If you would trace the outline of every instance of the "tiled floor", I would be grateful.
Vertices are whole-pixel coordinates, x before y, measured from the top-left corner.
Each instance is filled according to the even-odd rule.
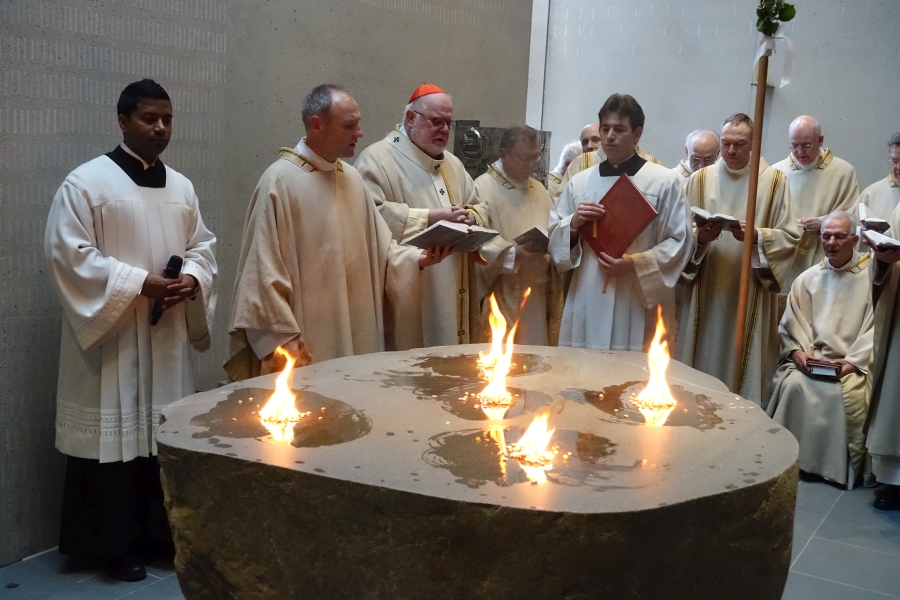
[[[884,512],[872,508],[873,489],[861,489],[845,492],[823,483],[801,482],[798,493],[791,570],[782,600],[871,600],[900,599],[900,511]],[[0,569],[0,600],[113,600],[123,598],[130,600],[184,600],[171,565],[150,566],[146,581],[135,583],[115,582],[94,571],[61,573],[63,559],[53,550]]]

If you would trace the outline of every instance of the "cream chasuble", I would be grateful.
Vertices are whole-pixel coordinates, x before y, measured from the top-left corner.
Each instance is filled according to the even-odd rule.
[[[768,414],[792,433],[799,442],[800,449],[799,462],[801,470],[821,476],[852,489],[862,466],[865,451],[863,430],[869,406],[870,382],[867,375],[872,357],[874,315],[871,300],[871,287],[868,268],[871,257],[856,253],[841,269],[833,269],[826,258],[800,275],[793,283],[779,328],[781,340],[781,362],[774,377],[774,390],[766,408]],[[844,359],[863,372],[850,374],[837,381],[810,377],[797,370],[788,353],[800,350],[817,358],[830,361]]]
[[[847,162],[834,156],[828,148],[823,149],[814,166],[804,169],[792,155],[772,166],[785,173],[790,187],[792,207],[796,218],[817,217],[821,218],[836,210],[851,212],[856,204],[860,191],[855,169]],[[789,288],[794,278],[812,266],[821,262],[824,258],[824,251],[819,239],[819,232],[803,231],[791,273],[783,286],[785,293]]]
[[[486,341],[491,340],[488,319],[490,311],[488,296],[493,292],[510,327],[515,320],[519,321],[515,342],[520,344],[543,345],[556,345],[559,334],[559,326],[562,313],[562,295],[561,278],[547,255],[532,256],[525,260],[516,257],[514,274],[503,272],[502,255],[487,266],[476,265],[482,329],[480,339]],[[515,182],[502,172],[502,165],[490,165],[487,172],[475,180],[476,192],[489,217],[488,227],[499,231],[501,237],[513,244],[513,239],[536,226],[546,229],[553,202],[548,192],[539,182],[532,178],[523,183]],[[519,307],[523,293],[529,287],[533,289],[521,313]]]
[[[681,160],[678,165],[671,170],[678,175],[686,180],[692,173],[686,161]]]
[[[423,277],[418,267],[419,249],[397,246],[356,169],[337,160],[330,171],[315,167],[313,158],[301,154],[302,145],[296,149],[282,148],[279,159],[263,173],[248,207],[234,291],[228,358],[224,367],[233,381],[258,376],[261,362],[248,343],[248,329],[282,334],[288,339],[302,334],[314,362],[396,348],[420,337],[420,319],[411,319],[416,308],[407,300],[419,293]]]
[[[858,203],[866,205],[870,212],[879,218],[886,220],[890,222],[895,208],[900,202],[900,187],[892,172],[888,177],[877,182],[869,186],[862,192],[858,198]],[[854,214],[859,217],[858,209]],[[899,230],[894,228],[895,232]]]
[[[872,460],[872,471],[879,482],[894,485],[900,485],[900,406],[900,371],[897,367],[900,362],[900,296],[897,291],[900,286],[900,263],[886,264],[878,261],[873,257],[873,299],[875,306],[875,331],[871,405],[867,427],[867,448]],[[885,234],[896,239],[900,230],[900,210],[895,209],[890,218],[891,227]]]
[[[761,158],[756,210],[756,225],[761,245],[755,247],[756,258],[750,282],[740,392],[743,397],[759,402],[771,396],[772,377],[778,360],[777,293],[790,271],[801,230],[791,209],[790,192],[783,173],[771,167]],[[733,383],[734,344],[737,316],[743,246],[727,229],[718,239],[702,247],[694,241],[694,253],[682,276],[687,285],[678,328],[678,360],[716,377],[730,387]],[[740,171],[731,172],[720,157],[714,164],[695,171],[684,186],[690,204],[711,212],[731,215],[741,220],[745,217],[749,180],[749,165]]]
[[[191,348],[204,352],[210,345],[209,331],[215,307],[217,270],[214,255],[215,237],[204,225],[193,186],[185,176],[157,162],[151,168],[164,172],[163,187],[141,187],[110,156],[121,149],[81,165],[68,175],[53,200],[45,231],[45,261],[63,309],[63,317],[57,397],[56,446],[63,454],[108,463],[156,455],[156,432],[161,408],[197,391],[193,380]],[[172,254],[184,258],[182,273],[196,277],[200,291],[196,296],[165,311],[155,327],[148,323],[153,301],[139,294],[148,273],[162,274]]]
[[[616,170],[607,162],[579,174],[572,179],[551,212],[549,225],[551,258],[560,271],[574,270],[563,311],[559,345],[583,348],[636,351],[644,351],[652,338],[656,322],[656,306],[671,307],[675,286],[691,252],[691,227],[690,208],[683,194],[682,181],[668,169],[633,157],[618,167],[630,175],[633,182],[659,214],[626,251],[634,261],[635,272],[624,276],[610,277],[606,294],[602,293],[605,279],[593,250],[580,236],[572,243],[570,224],[579,202],[599,202],[618,178]]]
[[[550,195],[552,200],[558,198],[562,191],[563,187],[562,183],[563,179],[552,172],[548,174],[548,181],[547,190]],[[573,161],[578,160],[578,156]]]
[[[601,148],[594,151],[582,154],[576,157],[569,165],[558,189],[558,194],[553,196],[554,200],[558,199],[560,195],[574,175],[580,172],[588,169],[606,160],[606,155]],[[661,162],[655,157],[645,154],[639,145],[636,150],[637,155],[650,163],[661,165]]]
[[[395,240],[402,243],[426,228],[429,209],[458,205],[474,208],[480,225],[484,222],[481,214],[476,207],[478,203],[473,182],[458,158],[445,150],[441,159],[433,159],[416,147],[403,132],[395,129],[384,138],[363,150],[356,161],[355,165],[371,193]],[[418,298],[421,306],[420,335],[395,349],[400,350],[414,348],[469,343],[470,312],[474,298],[469,295],[470,264],[468,255],[454,253],[439,264],[425,269],[423,290]],[[504,248],[497,244],[486,244],[483,253],[486,260],[493,260]]]

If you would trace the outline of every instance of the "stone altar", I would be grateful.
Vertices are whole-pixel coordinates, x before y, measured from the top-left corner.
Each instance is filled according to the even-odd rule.
[[[507,387],[519,397],[503,422],[488,421],[472,396],[485,386],[475,363],[481,344],[342,358],[297,369],[293,378],[298,410],[312,413],[296,425],[292,442],[275,442],[255,414],[274,389],[274,374],[188,397],[164,409],[158,439],[166,501],[177,549],[176,568],[186,600],[221,598],[259,599],[314,598],[472,598],[563,599],[604,598],[779,599],[788,573],[797,482],[797,445],[791,434],[770,420],[756,404],[734,396],[720,381],[673,361],[667,377],[678,404],[664,428],[648,427],[627,399],[647,382],[646,354],[517,346]],[[502,460],[499,445],[514,442],[540,411],[548,411],[559,451],[544,483],[532,483],[514,459]]]

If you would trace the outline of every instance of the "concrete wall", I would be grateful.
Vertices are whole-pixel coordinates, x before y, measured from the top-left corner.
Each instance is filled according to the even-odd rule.
[[[475,118],[496,126],[524,121],[532,4],[521,0],[361,0],[244,2],[239,0],[10,0],[0,4],[0,566],[56,544],[63,460],[53,447],[56,373],[61,312],[43,271],[42,242],[46,213],[56,188],[71,168],[114,147],[118,140],[114,106],[122,86],[146,75],[157,79],[170,91],[176,116],[173,141],[162,160],[193,179],[207,225],[219,236],[220,296],[212,351],[198,357],[195,368],[202,390],[220,382],[232,286],[246,204],[262,170],[275,158],[279,146],[292,146],[303,135],[298,102],[312,86],[327,81],[348,85],[361,104],[366,144],[378,140],[396,123],[411,90],[425,80],[441,85],[454,96],[457,118]]]
[[[584,124],[596,120],[598,110],[609,93],[630,93],[640,101],[647,117],[642,147],[671,167],[682,158],[685,134],[697,128],[718,128],[725,116],[740,111],[753,115],[752,63],[758,37],[754,1],[660,0],[550,0],[545,82],[542,97],[543,128],[553,131],[551,157],[555,163],[565,143],[576,138]],[[770,90],[762,154],[772,163],[788,155],[787,125],[799,114],[811,114],[822,122],[827,146],[857,167],[862,186],[888,175],[886,143],[892,133],[900,129],[900,111],[897,107],[900,87],[896,66],[900,58],[900,46],[895,42],[900,31],[900,4],[894,0],[793,0],[799,15],[782,30],[796,45],[793,77],[788,87]],[[770,76],[777,86],[782,73],[783,48],[780,44],[770,67]],[[532,94],[529,98],[529,116],[536,99]],[[535,29],[543,27],[535,18]]]

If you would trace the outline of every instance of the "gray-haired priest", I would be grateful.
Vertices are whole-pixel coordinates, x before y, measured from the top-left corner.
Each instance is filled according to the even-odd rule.
[[[793,283],[779,328],[781,339],[781,361],[774,378],[774,391],[765,409],[771,417],[790,431],[800,444],[799,466],[802,472],[817,475],[851,489],[862,472],[865,449],[864,427],[868,411],[871,383],[868,378],[873,346],[873,313],[869,267],[870,255],[857,253],[856,218],[842,211],[821,218],[821,238],[825,254],[823,260],[799,275]],[[840,369],[836,377],[824,375],[814,365],[816,360],[830,362]]]
[[[686,137],[684,150],[686,158],[681,161],[673,170],[678,175],[686,179],[697,170],[715,163],[719,156],[720,148],[719,135],[713,132],[704,130],[695,130]]]
[[[293,149],[283,148],[278,159],[262,174],[248,209],[235,286],[226,372],[235,381],[282,369],[283,358],[273,353],[280,346],[302,365],[340,357],[393,349],[408,331],[410,311],[416,308],[405,300],[419,290],[424,279],[420,269],[440,261],[447,254],[436,248],[429,251],[399,246],[392,241],[389,231],[357,171],[339,159],[353,156],[356,144],[362,136],[360,107],[346,89],[333,83],[316,86],[304,101],[302,111],[306,135]]]
[[[99,563],[108,576],[130,582],[145,578],[145,555],[173,552],[160,483],[156,438],[160,409],[196,391],[192,375],[192,350],[205,351],[210,345],[209,329],[216,301],[215,236],[204,226],[192,182],[159,160],[171,137],[173,114],[168,94],[157,82],[147,79],[126,86],[116,106],[123,142],[115,149],[76,168],[65,178],[52,203],[45,231],[45,261],[64,312],[57,393],[56,446],[67,458],[59,552]],[[184,265],[167,272],[173,257]]]
[[[635,99],[628,95],[614,94],[607,99],[599,113],[603,150],[608,158],[597,166],[581,172],[572,178],[551,212],[549,225],[551,258],[560,271],[574,270],[564,307],[559,345],[583,348],[640,351],[647,349],[654,332],[657,304],[669,309],[673,306],[674,288],[690,255],[692,246],[690,208],[682,191],[682,180],[670,170],[647,161],[634,151],[643,132],[644,113]],[[633,242],[621,258],[614,258],[603,252],[598,257],[577,231],[584,225],[607,218],[605,208],[598,204],[622,174],[627,175],[659,214]]]
[[[759,402],[771,396],[772,377],[779,357],[777,294],[789,274],[801,232],[791,210],[790,191],[783,173],[771,167],[760,157],[755,223],[745,224],[749,182],[753,122],[746,114],[736,113],[723,122],[721,138],[721,158],[713,165],[703,168],[692,174],[685,185],[685,192],[691,204],[710,213],[735,217],[740,223],[730,228],[731,233],[722,237],[723,224],[712,221],[698,224],[693,255],[682,276],[686,285],[685,304],[682,308],[678,337],[678,359],[731,385],[734,379],[735,341],[744,233],[751,234],[754,246],[743,354],[743,366],[739,375],[741,396]]]
[[[531,176],[540,159],[541,147],[537,131],[527,126],[518,126],[506,130],[500,140],[498,161],[489,166],[488,171],[474,180],[477,194],[489,217],[489,226],[499,232],[509,248],[490,264],[476,267],[481,314],[482,339],[490,339],[488,326],[489,296],[493,292],[505,319],[519,322],[515,339],[516,343],[538,345],[557,345],[563,300],[561,278],[547,256],[546,238],[543,244],[538,240],[526,241],[514,245],[514,239],[535,229],[545,231],[553,201],[545,188]],[[523,295],[529,287],[532,293],[519,311]]]
[[[791,192],[791,200],[795,216],[800,219],[803,232],[792,270],[785,284],[787,288],[795,277],[810,267],[821,262],[825,254],[823,246],[819,241],[820,223],[822,217],[834,211],[852,211],[857,202],[860,190],[856,172],[853,166],[833,154],[829,148],[823,148],[824,136],[819,122],[810,116],[799,116],[789,126],[790,153],[787,158],[773,165],[773,168],[781,170],[787,177]]]
[[[402,244],[414,235],[441,220],[469,224],[484,224],[483,219],[472,211],[478,203],[473,181],[458,158],[446,151],[453,120],[453,105],[450,96],[434,84],[423,84],[413,92],[403,114],[403,122],[386,136],[362,151],[355,164],[371,193],[395,240]],[[422,292],[416,297],[422,315],[408,325],[417,329],[397,349],[470,343],[470,316],[477,331],[477,312],[471,257],[467,254],[455,253],[426,273]],[[487,244],[483,248],[483,258],[494,260],[502,246]]]

